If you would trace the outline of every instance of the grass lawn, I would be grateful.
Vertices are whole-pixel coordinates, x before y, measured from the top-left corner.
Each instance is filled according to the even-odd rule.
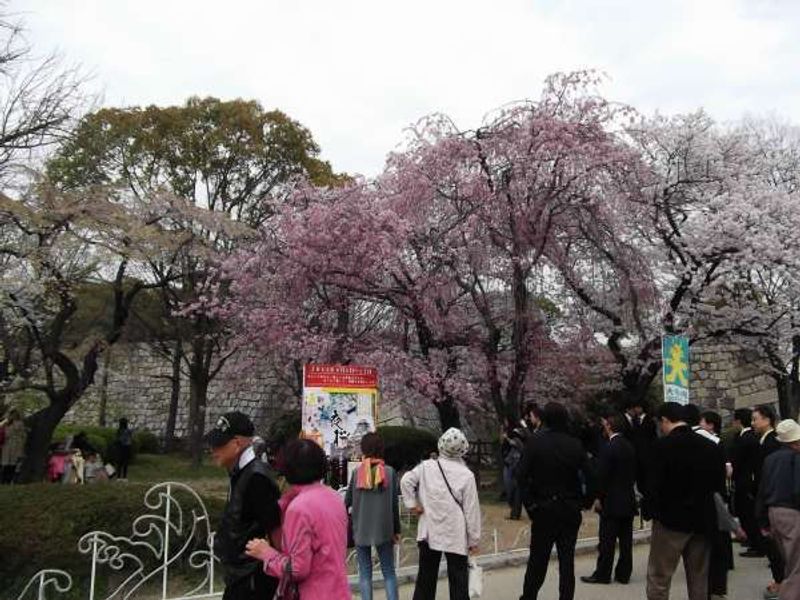
[[[173,454],[165,455],[143,454],[136,457],[134,461],[130,466],[128,475],[131,482],[159,482],[169,480],[188,482],[198,480],[216,480],[227,481],[227,475],[225,470],[211,463],[207,457],[199,467],[192,467],[189,459],[181,455]]]
[[[228,490],[228,476],[225,470],[211,463],[210,458],[205,458],[203,464],[197,467],[193,467],[189,459],[181,455],[162,455],[144,454],[136,457],[135,462],[130,465],[128,475],[129,483],[153,484],[168,481],[176,481],[190,485],[201,497],[207,497],[225,500]],[[117,482],[118,485],[124,485],[124,482]]]

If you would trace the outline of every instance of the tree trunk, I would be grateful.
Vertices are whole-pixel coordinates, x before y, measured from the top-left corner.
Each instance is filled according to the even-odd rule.
[[[204,451],[203,437],[205,428],[208,382],[208,374],[193,365],[190,378],[190,399],[189,422],[189,443],[192,465],[197,467],[201,464]]]
[[[34,414],[26,420],[26,425],[29,429],[25,449],[25,455],[18,479],[19,483],[34,483],[42,481],[45,476],[49,448],[54,430],[68,410],[68,403],[63,400],[53,401],[45,408]]]
[[[531,324],[531,310],[527,285],[527,273],[521,266],[519,260],[515,257],[513,269],[513,288],[514,318],[512,330],[512,345],[514,362],[506,390],[503,412],[501,416],[501,425],[519,420],[521,413],[521,403],[533,353],[533,342],[530,338]]]
[[[452,427],[461,429],[461,422],[458,408],[452,399],[446,399],[435,403],[439,417],[441,428],[443,432]]]
[[[622,405],[619,409],[624,410],[630,402],[635,401],[645,402],[650,388],[656,376],[660,373],[661,367],[660,362],[657,367],[642,370],[630,371],[625,374],[622,379],[623,384],[622,393]],[[650,411],[654,408],[650,406]]]
[[[795,335],[792,339],[792,355],[791,366],[789,376],[789,392],[787,402],[787,412],[785,418],[797,419],[800,412],[800,335]]]
[[[786,419],[791,412],[791,403],[792,387],[790,377],[788,374],[783,373],[773,375],[773,379],[775,380],[779,406],[778,408],[779,418]]]
[[[109,373],[111,354],[111,350],[110,348],[106,350],[103,359],[103,373],[101,381],[100,399],[98,419],[98,423],[100,427],[106,427],[107,415],[108,385]]]
[[[175,431],[179,401],[180,401],[181,377],[182,345],[181,340],[177,340],[174,347],[172,357],[171,392],[167,421],[164,435],[165,453],[174,450],[175,444]]]
[[[787,411],[784,416],[796,420],[800,414],[800,382],[796,379],[792,379],[789,383],[790,385],[790,389],[787,400]]]
[[[337,323],[335,331],[336,339],[331,355],[332,362],[336,364],[341,364],[345,362],[345,351],[349,330],[350,317],[348,308],[342,308],[337,310]]]
[[[105,349],[106,341],[96,341],[82,358],[82,370],[68,357],[59,351],[51,355],[66,380],[64,388],[57,392],[48,392],[49,405],[25,420],[29,430],[26,442],[26,449],[19,479],[20,483],[29,483],[41,481],[44,476],[49,448],[54,430],[69,409],[77,403],[94,380],[98,367],[99,354]]]

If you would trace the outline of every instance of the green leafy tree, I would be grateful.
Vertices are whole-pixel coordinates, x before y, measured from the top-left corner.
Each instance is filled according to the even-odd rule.
[[[156,346],[173,361],[173,388],[171,414],[175,413],[181,371],[188,375],[190,386],[189,426],[190,446],[195,462],[200,462],[209,384],[236,351],[227,327],[205,303],[208,298],[225,295],[225,283],[218,279],[218,264],[267,222],[300,177],[317,185],[338,185],[345,177],[334,175],[329,164],[318,159],[319,149],[308,130],[278,110],[266,111],[255,101],[190,98],[183,106],[105,109],[87,116],[49,164],[48,173],[63,189],[76,189],[99,184],[115,186],[122,197],[131,196],[143,202],[155,194],[166,192],[174,196],[175,214],[161,225],[165,230],[188,233],[187,243],[174,251],[146,257],[152,279],[171,283],[162,287],[162,299],[167,313],[176,315],[169,340],[162,338]],[[207,219],[200,221],[184,212],[188,208],[205,210]]]

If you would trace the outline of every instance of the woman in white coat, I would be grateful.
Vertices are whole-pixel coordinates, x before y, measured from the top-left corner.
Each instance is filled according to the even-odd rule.
[[[400,482],[404,505],[419,516],[417,538],[419,549],[419,570],[413,600],[434,600],[441,556],[444,552],[447,562],[450,600],[468,600],[468,554],[477,552],[480,538],[481,518],[475,477],[463,460],[469,446],[466,438],[460,430],[451,428],[442,435],[438,442],[439,458],[424,461],[404,476]]]

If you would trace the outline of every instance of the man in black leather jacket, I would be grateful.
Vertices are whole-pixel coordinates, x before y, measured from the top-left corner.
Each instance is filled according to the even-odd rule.
[[[262,600],[272,598],[277,588],[278,581],[264,574],[261,562],[246,556],[245,547],[250,539],[267,537],[280,526],[281,518],[278,502],[280,495],[279,489],[268,473],[267,466],[256,454],[252,446],[253,424],[245,414],[234,411],[222,415],[205,437],[215,462],[229,471],[230,485],[228,500],[214,543],[214,551],[224,568],[226,585],[223,600]]]

